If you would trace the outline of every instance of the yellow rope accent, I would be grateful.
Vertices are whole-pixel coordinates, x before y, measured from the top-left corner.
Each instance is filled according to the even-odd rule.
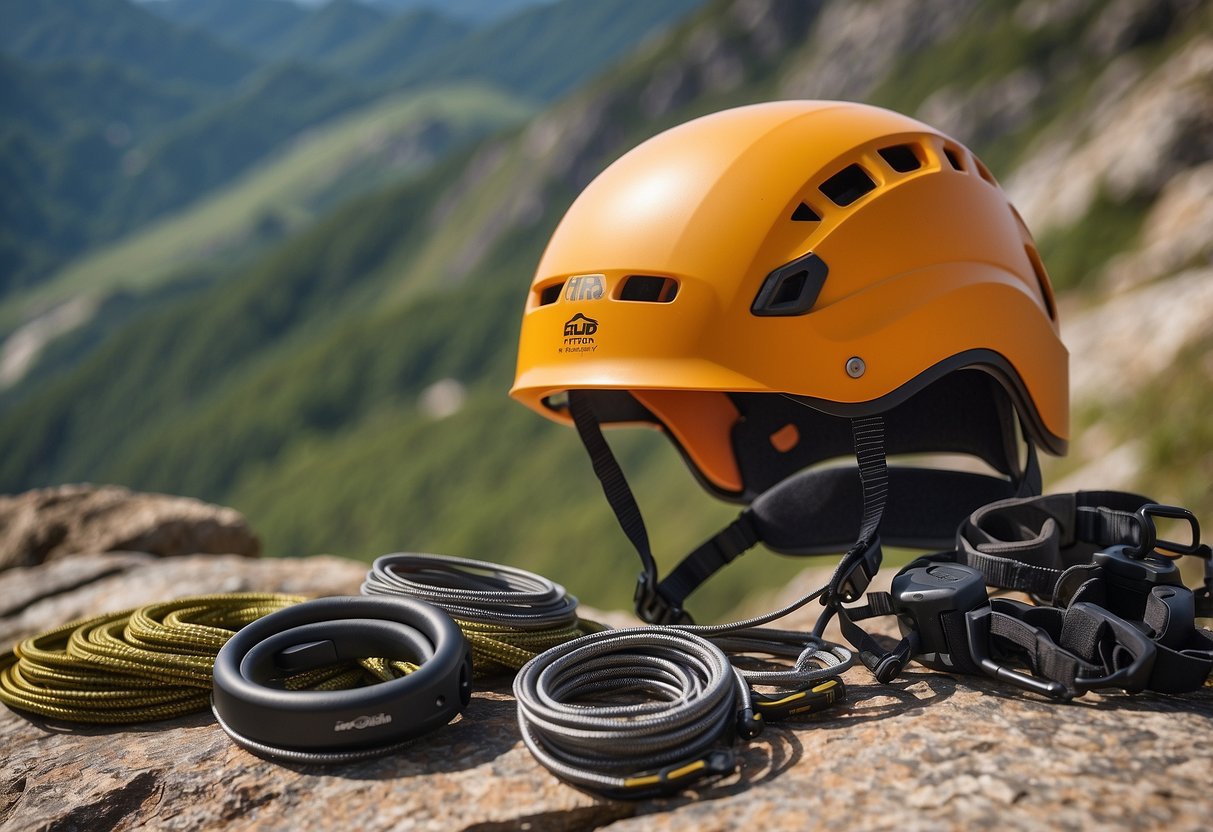
[[[209,703],[214,660],[220,648],[241,627],[272,612],[305,600],[301,596],[249,593],[189,597],[77,621],[22,641],[0,660],[0,701],[14,708],[74,722],[120,724],[166,719],[205,709]],[[345,689],[398,677],[416,669],[414,664],[372,658],[296,674],[285,681],[287,689]]]
[[[474,676],[485,677],[505,674],[512,675],[535,656],[550,648],[588,634],[607,629],[604,625],[589,620],[577,618],[573,622],[560,627],[532,630],[455,619],[456,623],[464,633],[472,649]]]

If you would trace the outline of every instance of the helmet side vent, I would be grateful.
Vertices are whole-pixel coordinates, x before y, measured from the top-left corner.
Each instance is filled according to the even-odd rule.
[[[804,314],[812,309],[823,286],[828,272],[826,264],[812,252],[774,270],[766,278],[751,307],[752,313],[758,316],[787,316]]]
[[[981,161],[974,156],[973,158],[974,166],[981,178],[991,185],[997,186],[997,183],[990,171]]]
[[[626,278],[621,285],[617,296],[618,300],[654,303],[668,303],[674,300],[678,291],[678,281],[669,277],[642,275],[631,275]]]
[[[817,222],[821,219],[820,215],[804,202],[801,202],[794,211],[791,218],[795,222]]]
[[[851,204],[875,188],[875,184],[873,180],[865,170],[857,164],[851,164],[834,175],[821,184],[820,191],[833,202],[840,207],[845,207]]]
[[[538,292],[538,305],[541,306],[549,305],[556,302],[559,298],[564,285],[564,280],[541,288]]]
[[[943,151],[947,160],[953,169],[963,172],[965,169],[962,163],[959,151],[951,147],[945,146]]]
[[[1038,251],[1031,245],[1025,247],[1025,251],[1030,262],[1045,304],[1046,310],[1050,319],[1056,321],[1057,317],[1054,297],[1051,289],[1051,285]]]
[[[907,144],[901,144],[879,149],[878,152],[882,159],[896,172],[905,173],[920,169],[922,165],[922,160],[919,153],[914,146]]]

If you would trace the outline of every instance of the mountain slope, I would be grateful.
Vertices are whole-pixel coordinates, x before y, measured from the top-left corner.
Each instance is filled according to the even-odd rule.
[[[385,25],[390,18],[386,13],[354,0],[333,0],[314,10],[287,31],[278,39],[269,45],[268,53],[277,58],[290,58],[316,63],[322,63],[341,49]]]
[[[378,188],[426,169],[451,150],[524,119],[531,111],[525,104],[498,91],[478,86],[436,89],[391,97],[318,127],[244,176],[187,208],[76,261],[33,289],[9,301],[10,318],[0,316],[0,327],[15,325],[13,315],[19,309],[51,308],[80,294],[99,296],[120,289],[143,289],[171,279],[176,271],[199,259],[213,263],[232,259],[257,243],[261,232],[289,233],[312,221],[343,198]]]
[[[0,201],[0,296],[26,285],[90,242],[86,228],[92,224],[97,206],[107,200],[114,186],[114,175],[133,144],[212,99],[207,92],[182,85],[163,86],[118,65],[99,61],[33,66],[0,57],[0,88],[4,89],[0,130],[0,181],[6,183]]]
[[[702,4],[702,0],[652,0],[643,4],[623,0],[565,0],[559,3],[537,6],[474,33],[440,54],[412,64],[400,78],[409,83],[476,79],[501,85],[515,92],[550,101],[566,93],[636,47],[639,38],[677,20]]]
[[[0,28],[0,52],[30,62],[101,59],[117,63],[155,79],[187,82],[207,86],[228,86],[241,79],[256,67],[256,61],[241,52],[221,45],[205,33],[176,26],[125,0],[6,0],[3,10],[3,24]]]
[[[1108,209],[1136,199],[1142,211],[1074,275],[1075,289],[1060,299],[1063,334],[1073,351],[1076,428],[1072,477],[1095,477],[1092,461],[1129,459],[1121,480],[1104,471],[1088,485],[1151,487],[1157,497],[1213,512],[1206,471],[1213,470],[1213,447],[1199,420],[1207,411],[1212,348],[1203,325],[1213,313],[1207,263],[1213,252],[1213,149],[1206,144],[1213,73],[1213,22],[1206,7],[1148,2],[1021,5],[1003,15],[1001,4],[954,0],[804,3],[793,0],[722,0],[705,9],[512,136],[492,138],[416,180],[351,203],[217,285],[128,325],[69,374],[21,386],[0,410],[0,486],[8,490],[84,476],[232,501],[263,531],[269,552],[327,549],[366,556],[420,546],[527,564],[583,588],[593,603],[625,606],[634,574],[633,556],[609,515],[573,432],[545,422],[506,400],[519,316],[529,276],[547,237],[574,195],[618,154],[666,126],[721,107],[776,97],[876,97],[929,119],[1005,162],[995,170],[1054,259],[1085,248]],[[622,462],[635,479],[663,565],[698,543],[730,510],[710,504],[660,437],[620,435]],[[731,570],[717,597],[719,611],[745,589],[803,563],[749,555],[761,568]],[[1008,40],[1007,55],[968,75],[949,62]],[[465,390],[463,409],[435,408],[435,390]],[[937,81],[902,82],[941,65],[948,70]]]
[[[467,37],[473,29],[467,24],[430,10],[424,9],[393,18],[361,38],[345,44],[329,54],[329,65],[358,77],[372,79],[390,78],[415,67],[433,67],[435,62],[441,60],[443,52]]]
[[[254,54],[263,54],[265,50],[280,41],[283,34],[298,25],[309,13],[305,8],[292,0],[158,0],[145,5],[148,11],[178,24],[203,29],[219,40],[238,46]]]

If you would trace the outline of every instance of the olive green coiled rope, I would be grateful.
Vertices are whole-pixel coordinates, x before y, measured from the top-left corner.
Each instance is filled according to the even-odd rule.
[[[606,629],[604,625],[577,617],[578,599],[567,594],[564,588],[548,579],[522,569],[477,560],[448,556],[397,552],[376,559],[361,588],[363,595],[392,595],[410,597],[434,604],[449,613],[471,644],[474,673],[479,677],[512,675],[538,653],[577,638]]]
[[[74,722],[101,724],[125,724],[173,718],[205,709],[209,705],[214,661],[219,649],[241,627],[275,611],[307,599],[300,596],[258,593],[234,593],[188,597],[73,622],[22,641],[0,660],[0,700],[12,708]],[[397,677],[416,668],[408,663],[368,659],[355,664],[349,663],[291,676],[284,684],[291,689],[342,689]]]

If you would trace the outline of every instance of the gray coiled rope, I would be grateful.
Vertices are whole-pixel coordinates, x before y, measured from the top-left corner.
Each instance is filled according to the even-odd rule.
[[[714,643],[682,627],[657,626],[604,631],[555,647],[532,659],[518,673],[513,687],[523,741],[538,761],[556,775],[578,785],[612,796],[634,798],[678,789],[699,778],[734,771],[735,757],[721,742],[736,724],[741,731],[755,727],[752,684],[785,686],[809,683],[838,675],[855,661],[850,651],[801,633],[750,629],[722,634]],[[750,653],[797,657],[793,667],[776,670],[742,670],[733,665],[722,648]],[[640,702],[604,703],[603,698],[622,695],[644,696]]]
[[[540,763],[561,778],[599,792],[636,796],[704,774],[719,774],[734,769],[733,754],[727,750],[706,754],[733,724],[737,697],[748,697],[748,689],[720,648],[697,636],[661,626],[599,632],[547,651],[529,662],[517,675],[513,689],[518,705],[518,719],[524,743]],[[579,700],[601,701],[602,696],[645,693],[645,701],[616,704],[588,704]],[[635,774],[655,768],[654,774]]]
[[[475,675],[483,676],[514,672],[544,650],[605,628],[600,624],[577,617],[578,600],[566,593],[565,588],[542,576],[518,568],[453,556],[410,553],[397,553],[376,558],[361,588],[362,595],[403,596],[425,601],[445,610],[455,620],[472,646]]]

